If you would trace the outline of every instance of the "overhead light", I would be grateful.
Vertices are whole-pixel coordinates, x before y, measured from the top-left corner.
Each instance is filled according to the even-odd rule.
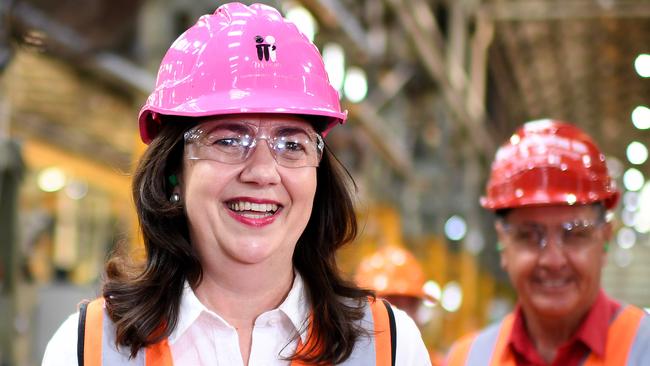
[[[643,144],[637,141],[633,141],[627,146],[626,153],[628,160],[631,163],[637,165],[643,164],[647,160],[648,156],[648,151],[647,147]]]
[[[296,25],[297,28],[312,42],[318,30],[318,25],[315,19],[309,11],[305,8],[298,5],[296,5],[289,8],[285,14],[285,18]]]
[[[476,255],[480,253],[484,249],[485,243],[484,237],[479,230],[468,230],[464,244],[464,248],[470,253]]]
[[[457,241],[462,239],[465,237],[467,230],[467,226],[465,220],[461,216],[455,215],[447,220],[444,227],[445,235],[451,240]]]
[[[623,182],[626,189],[630,191],[636,191],[640,190],[643,186],[645,181],[642,173],[638,170],[634,168],[630,168],[625,171],[623,178]]]
[[[637,216],[638,216],[637,212],[624,209],[621,213],[621,220],[624,226],[632,227],[636,225],[635,224],[637,220]]]
[[[345,74],[345,55],[342,47],[336,43],[329,43],[324,45],[322,53],[323,61],[331,84],[338,92],[342,91]]]
[[[635,231],[631,228],[627,227],[623,227],[617,232],[616,239],[618,244],[621,248],[626,249],[630,249],[635,245],[636,241],[636,235]]]
[[[645,106],[638,106],[632,111],[631,117],[633,124],[637,129],[645,130],[650,128],[650,109]]]
[[[451,281],[445,285],[442,291],[441,300],[441,304],[444,309],[450,312],[454,312],[458,310],[462,304],[462,300],[463,296],[461,287],[457,282]]]
[[[68,197],[75,200],[79,200],[83,198],[87,195],[88,191],[88,185],[84,182],[75,180],[69,183],[66,187],[65,192]]]
[[[650,54],[639,54],[636,58],[634,64],[634,66],[636,71],[640,76],[645,78],[650,77]]]
[[[442,295],[442,291],[439,285],[436,281],[430,280],[425,283],[423,287],[423,291],[432,299],[439,302]],[[424,305],[428,307],[432,307],[436,305],[436,302],[431,301],[427,299],[424,300]]]
[[[344,93],[346,97],[350,102],[355,103],[361,102],[366,97],[368,89],[366,73],[359,67],[350,67],[346,73],[344,85]]]
[[[631,220],[633,224],[634,229],[638,232],[644,234],[650,232],[650,183],[646,182],[640,192],[638,198],[638,210],[634,216],[634,220]]]
[[[614,260],[616,264],[620,267],[624,268],[630,265],[633,259],[630,250],[624,249],[619,249],[615,251],[614,256]]]
[[[60,190],[64,187],[66,182],[66,178],[65,174],[63,170],[57,167],[52,167],[42,170],[39,174],[37,180],[38,187],[43,191],[48,192],[55,192]]]
[[[623,195],[622,200],[624,207],[624,209],[631,212],[635,212],[639,207],[639,201],[640,197],[638,192],[634,192],[626,191]]]

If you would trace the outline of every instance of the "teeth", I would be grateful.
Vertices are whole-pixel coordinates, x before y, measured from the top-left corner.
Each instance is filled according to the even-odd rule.
[[[245,211],[250,211],[257,212],[265,214],[270,212],[271,213],[275,213],[278,209],[278,204],[260,203],[255,203],[244,201],[238,201],[236,202],[229,202],[227,205],[231,210],[240,212]],[[255,214],[250,217],[256,216]],[[264,215],[259,216],[263,217]]]
[[[568,281],[566,280],[546,280],[542,282],[543,285],[547,287],[560,287],[566,285]]]

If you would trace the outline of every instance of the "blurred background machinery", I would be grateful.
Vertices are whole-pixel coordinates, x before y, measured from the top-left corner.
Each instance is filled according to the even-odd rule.
[[[650,3],[643,0],[260,0],[284,11],[321,49],[330,76],[350,114],[349,124],[332,132],[329,145],[350,170],[360,188],[357,209],[362,228],[358,241],[341,252],[340,263],[351,278],[361,259],[390,244],[409,249],[423,267],[428,294],[439,299],[420,310],[422,332],[430,349],[442,351],[458,336],[500,317],[513,306],[513,293],[499,265],[491,217],[478,206],[491,160],[498,145],[523,121],[547,117],[568,120],[589,131],[607,154],[608,162],[624,193],[623,203],[616,213],[616,233],[604,279],[605,288],[616,298],[642,306],[650,307],[650,185],[647,147],[650,142]],[[0,0],[0,345],[0,365],[38,365],[47,339],[80,299],[97,295],[105,255],[119,242],[129,243],[137,250],[139,243],[130,195],[130,172],[143,148],[136,131],[136,112],[153,84],[157,65],[169,44],[201,15],[214,10],[222,0],[88,0],[82,1]]]

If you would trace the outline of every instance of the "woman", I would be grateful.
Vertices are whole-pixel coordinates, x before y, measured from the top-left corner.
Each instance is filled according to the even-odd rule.
[[[346,174],[321,140],[332,127],[345,121],[346,113],[341,111],[337,92],[329,83],[318,49],[272,7],[256,4],[249,7],[235,3],[220,6],[213,15],[204,16],[172,45],[161,64],[156,87],[139,115],[141,137],[149,146],[135,173],[133,191],[147,254],[146,264],[138,267],[117,256],[109,261],[102,299],[95,300],[65,322],[49,343],[43,365],[68,365],[80,358],[88,365],[101,364],[211,365],[390,364],[391,358],[399,365],[428,365],[426,350],[412,319],[394,308],[395,338],[390,335],[391,308],[372,298],[372,293],[358,288],[339,277],[334,252],[356,235],[356,223]]]

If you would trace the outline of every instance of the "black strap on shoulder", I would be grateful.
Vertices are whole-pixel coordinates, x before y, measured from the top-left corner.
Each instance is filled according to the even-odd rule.
[[[84,350],[85,330],[86,316],[88,303],[89,302],[85,301],[80,304],[79,309],[78,333],[77,342],[77,350],[78,366],[84,366]]]
[[[387,300],[383,299],[382,300],[385,306],[388,314],[390,327],[391,347],[391,366],[395,366],[396,362],[396,326],[395,317],[392,308],[390,304]]]

